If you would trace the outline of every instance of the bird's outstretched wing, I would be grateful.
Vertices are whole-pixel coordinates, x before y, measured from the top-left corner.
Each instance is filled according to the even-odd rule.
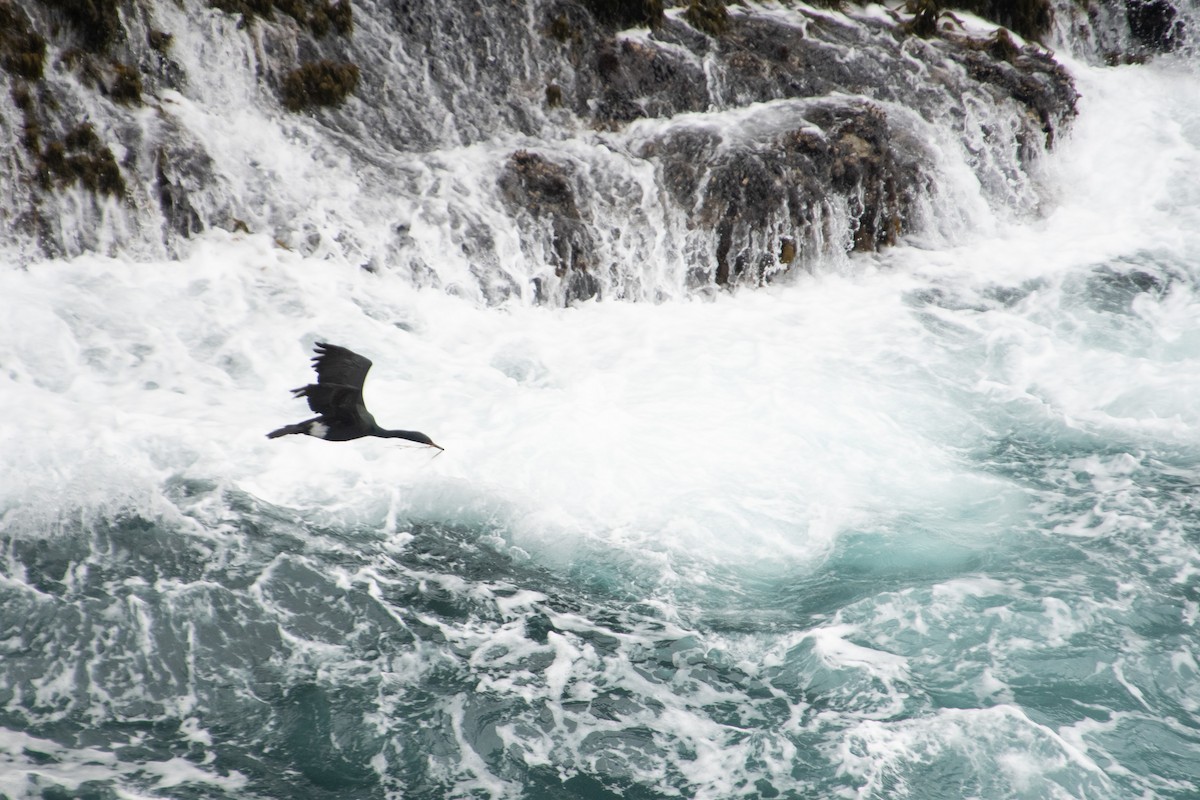
[[[306,398],[309,406],[313,411],[332,419],[348,422],[361,420],[367,414],[362,395],[363,384],[372,364],[370,360],[346,348],[319,341],[315,346],[316,355],[312,360],[319,382],[293,390],[293,396]]]
[[[330,384],[357,389],[360,393],[368,372],[373,364],[370,360],[346,348],[318,341],[314,348],[317,355],[312,358],[314,368],[317,373],[319,385]]]
[[[295,398],[306,398],[309,406],[314,412],[334,419],[343,420],[354,419],[361,409],[365,410],[361,390],[355,387],[328,383],[310,384],[292,391]]]

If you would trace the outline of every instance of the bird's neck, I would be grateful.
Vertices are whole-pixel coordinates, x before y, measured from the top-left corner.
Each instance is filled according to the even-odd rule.
[[[377,426],[374,435],[383,438],[398,438],[420,442],[422,441],[422,435],[417,432],[412,431],[383,429]]]

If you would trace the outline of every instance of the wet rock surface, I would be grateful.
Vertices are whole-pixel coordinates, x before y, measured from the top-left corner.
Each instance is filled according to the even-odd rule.
[[[590,43],[580,38],[566,40],[576,64],[595,63],[595,71],[577,70],[564,102],[598,129],[619,132],[638,120],[671,119],[647,141],[631,147],[632,154],[654,164],[675,212],[702,243],[691,248],[698,255],[688,269],[688,286],[760,284],[837,248],[868,252],[891,244],[923,222],[918,208],[933,190],[932,155],[911,124],[892,124],[898,105],[927,120],[959,127],[962,136],[974,122],[962,112],[959,98],[965,95],[1012,110],[1015,169],[1032,167],[1074,113],[1076,94],[1069,77],[1046,50],[1018,43],[1003,33],[988,39],[951,30],[929,40],[910,35],[901,18],[853,18],[823,13],[787,18],[755,10],[731,9],[720,37],[706,35],[692,27],[686,15],[669,15],[651,36],[619,36]],[[712,124],[703,117],[773,104],[776,108]]]
[[[589,270],[596,260],[594,244],[587,224],[581,214],[575,197],[573,168],[569,165],[557,164],[540,155],[526,151],[518,151],[510,157],[499,179],[499,185],[507,210],[513,215],[524,234],[522,241],[532,246],[546,245],[545,251],[528,253],[532,258],[548,263],[561,283],[561,300],[568,301],[589,299],[599,294],[600,286]],[[545,301],[543,282],[539,280],[534,285],[538,300]]]
[[[212,228],[270,234],[279,244],[306,252],[338,252],[370,269],[408,269],[420,284],[476,293],[488,303],[516,297],[554,304],[600,297],[655,298],[660,292],[639,272],[649,260],[675,259],[686,289],[761,284],[833,251],[875,251],[931,224],[927,207],[938,180],[932,137],[944,137],[962,147],[991,203],[1036,214],[1039,205],[1029,177],[1073,116],[1076,96],[1070,77],[1045,48],[1008,35],[971,33],[952,12],[938,11],[924,37],[916,34],[908,7],[664,3],[646,0],[471,0],[450,4],[421,0],[159,5],[106,1],[73,15],[46,0],[0,4],[0,101],[5,227],[0,249],[13,262],[92,251],[168,256],[184,252],[191,237]],[[311,155],[311,164],[275,165],[251,151],[230,160],[196,124],[230,114],[220,93],[205,90],[216,79],[236,94],[227,100]],[[1175,48],[1187,33],[1169,0],[1128,0],[1096,12],[1108,25],[1125,24],[1130,47]],[[352,218],[312,201],[328,173],[356,183]],[[455,148],[470,148],[480,163],[469,175],[455,175]],[[429,225],[442,226],[440,245],[417,252]],[[1053,6],[1082,30],[1074,1]],[[85,120],[89,138],[74,149],[65,143]],[[298,96],[296,75],[316,76]]]
[[[916,197],[929,188],[920,145],[890,131],[886,111],[867,100],[848,102],[821,101],[786,110],[790,124],[779,126],[782,120],[748,119],[746,127],[761,126],[763,131],[732,141],[686,125],[669,131],[642,146],[643,156],[660,161],[664,185],[680,208],[688,209],[690,225],[715,235],[715,264],[697,265],[690,277],[692,284],[763,283],[825,247],[841,213],[850,216],[851,239],[839,245],[866,252],[893,243],[906,231]]]
[[[1169,0],[1126,0],[1126,15],[1132,35],[1143,47],[1155,52],[1169,52],[1182,44],[1186,36],[1185,26],[1174,6]]]

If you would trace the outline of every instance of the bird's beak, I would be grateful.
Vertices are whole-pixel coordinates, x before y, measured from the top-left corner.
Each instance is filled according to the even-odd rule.
[[[430,442],[430,446],[437,448],[440,451],[444,451],[445,448],[441,447],[442,446],[435,444],[437,443]]]

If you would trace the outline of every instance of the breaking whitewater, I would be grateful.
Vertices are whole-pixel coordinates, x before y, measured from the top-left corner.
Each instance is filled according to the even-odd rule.
[[[1031,68],[1066,106],[1012,119],[1011,97],[954,104],[944,82],[919,104],[884,97],[764,98],[659,118],[653,111],[548,137],[546,118],[602,112],[555,99],[530,86],[545,119],[521,122],[517,106],[422,108],[425,137],[378,145],[409,122],[373,108],[290,115],[263,96],[263,29],[189,4],[150,7],[192,83],[122,113],[144,138],[102,124],[105,96],[91,116],[122,169],[128,201],[99,197],[82,182],[9,192],[0,283],[0,797],[93,800],[160,798],[1194,798],[1200,795],[1200,63],[1188,45],[1106,65],[1095,41],[1072,52],[1063,10]],[[771,143],[800,130],[809,149],[846,132],[872,147],[876,107],[885,111],[895,197],[872,196],[869,170],[820,201],[757,230],[751,200],[705,189],[746,152],[771,169]],[[424,430],[445,452],[378,438],[341,443],[263,434],[308,413],[287,391],[308,382],[312,342],[343,344],[374,360],[365,400],[383,427]],[[907,17],[891,8],[753,4],[728,10],[733,30],[755,15],[795,28],[882,41]],[[172,202],[143,205],[132,149],[182,132],[207,160],[189,177],[161,160]],[[661,27],[617,29],[612,40],[682,55],[688,21],[672,8]],[[374,16],[359,14],[353,36],[396,63]],[[538,29],[542,5],[495,4],[514,26]],[[714,93],[739,91],[715,72],[715,58],[696,61]],[[959,12],[955,30],[994,37],[995,25]],[[950,64],[924,51],[895,50],[896,63]],[[20,215],[21,192],[38,193],[38,225]],[[1054,142],[1001,147],[1051,126]],[[430,65],[421,80],[433,91],[451,70]],[[1179,36],[1197,9],[1179,7]]]

